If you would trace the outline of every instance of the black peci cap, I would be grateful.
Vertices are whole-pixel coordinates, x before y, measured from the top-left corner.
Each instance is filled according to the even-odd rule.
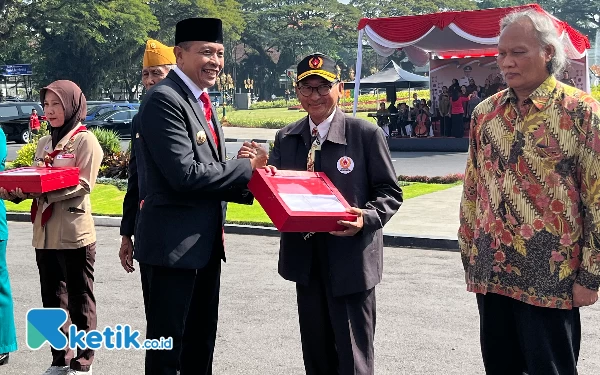
[[[297,81],[300,81],[305,78],[312,75],[320,76],[330,82],[332,82],[339,79],[338,72],[335,61],[329,57],[321,53],[314,53],[304,58],[297,66]]]
[[[217,43],[223,43],[222,21],[220,19],[212,18],[190,18],[179,21],[176,25],[175,40],[176,45],[183,42],[192,41],[201,41]]]

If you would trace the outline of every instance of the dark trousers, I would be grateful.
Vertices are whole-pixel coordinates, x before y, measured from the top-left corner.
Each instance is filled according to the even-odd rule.
[[[313,251],[313,261],[309,285],[305,286],[297,284],[297,299],[303,356],[306,374],[311,375],[374,375],[374,350],[373,346],[376,318],[375,307],[375,289],[349,295],[334,297],[332,293],[327,262],[327,249],[321,246]]]
[[[79,330],[88,332],[97,328],[96,302],[93,292],[95,255],[96,255],[96,243],[81,248],[57,250],[49,249],[36,249],[36,258],[40,279],[43,308],[60,308],[68,311],[68,318],[61,330],[68,337],[68,327],[73,323]],[[94,351],[87,349],[83,350],[78,349],[76,356],[68,347],[62,350],[51,349],[53,358],[51,366],[66,366],[79,371],[88,371],[94,359]]]
[[[397,123],[398,133],[400,136],[405,137],[403,136],[408,136],[408,134],[406,130],[406,127],[407,121],[403,119],[398,119]]]
[[[147,350],[145,360],[145,375],[175,375],[179,369],[181,375],[189,375],[212,374],[212,366],[217,327],[221,264],[220,262],[222,251],[214,250],[207,266],[202,269],[182,269],[140,264],[143,292],[147,323],[147,339],[173,338],[173,350]]]
[[[485,295],[477,294],[477,300],[480,317],[480,336],[482,353],[486,374],[491,375],[577,375],[576,367],[579,354],[581,335],[579,309],[565,310],[533,306],[511,298],[491,293]]]
[[[397,116],[389,116],[389,125],[390,137],[392,133],[394,131],[398,131],[398,125]]]
[[[452,136],[453,137],[458,138],[462,138],[464,135],[464,115],[462,114],[452,114],[451,117],[452,125],[451,123],[452,132],[451,130]]]
[[[450,137],[452,132],[451,131],[452,126],[451,117],[449,116],[440,116],[440,136],[446,137]]]

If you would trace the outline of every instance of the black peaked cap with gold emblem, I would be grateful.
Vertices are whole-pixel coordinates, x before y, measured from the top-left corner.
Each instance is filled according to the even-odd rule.
[[[328,56],[321,53],[314,53],[304,58],[297,66],[297,80],[298,82],[307,77],[314,75],[320,76],[330,82],[332,82],[339,79],[338,72],[335,61]]]
[[[216,43],[223,43],[223,39],[222,20],[215,18],[190,18],[179,21],[176,25],[175,40],[176,45],[183,42],[192,41],[200,41]]]

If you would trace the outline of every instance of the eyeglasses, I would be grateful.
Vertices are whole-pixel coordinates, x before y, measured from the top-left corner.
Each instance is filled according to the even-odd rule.
[[[312,95],[315,89],[321,97],[329,94],[332,88],[336,83],[337,85],[337,81],[335,81],[330,84],[326,84],[316,87],[305,85],[298,86],[298,90],[303,96],[308,97]]]

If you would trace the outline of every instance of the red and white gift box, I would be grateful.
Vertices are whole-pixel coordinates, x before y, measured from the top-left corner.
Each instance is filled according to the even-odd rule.
[[[79,184],[79,168],[75,167],[23,167],[0,172],[0,187],[10,191],[21,188],[24,193],[44,193],[69,187],[75,186]]]
[[[356,221],[356,215],[345,212],[350,206],[338,190],[323,172],[294,171],[280,170],[274,175],[262,169],[256,169],[249,183],[248,187],[254,196],[261,205],[277,229],[282,232],[327,232],[348,229],[337,223],[339,220]]]

